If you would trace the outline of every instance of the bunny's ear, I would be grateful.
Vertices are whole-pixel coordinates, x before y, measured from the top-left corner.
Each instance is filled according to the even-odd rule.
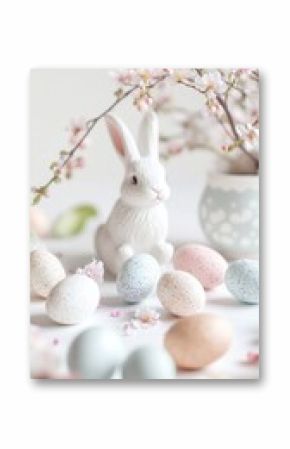
[[[158,158],[159,152],[159,127],[158,118],[155,112],[150,110],[150,111],[146,112],[142,120],[139,131],[138,142],[141,155],[145,156],[148,155]]]
[[[134,160],[138,160],[140,157],[138,150],[133,137],[131,133],[124,123],[119,119],[111,115],[106,115],[105,119],[110,136],[117,152],[125,162],[129,162]]]

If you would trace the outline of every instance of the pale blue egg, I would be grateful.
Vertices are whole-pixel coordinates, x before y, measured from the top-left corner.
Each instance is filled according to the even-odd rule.
[[[249,304],[259,304],[259,262],[255,260],[242,259],[230,263],[226,272],[225,277],[225,283],[228,289],[233,295],[236,298],[241,302]]]
[[[162,347],[147,345],[138,348],[129,355],[123,366],[123,379],[128,380],[174,379],[176,375],[176,369],[174,361],[166,350]]]
[[[160,273],[160,268],[158,263],[155,258],[148,254],[139,254],[132,257],[124,263],[118,275],[116,285],[119,295],[126,301],[130,303],[136,303],[149,296],[156,286]]]
[[[116,369],[123,363],[125,356],[125,350],[121,338],[113,331],[103,327],[99,326],[89,328],[82,332],[73,340],[68,353],[68,365],[72,373],[81,379],[110,379],[113,375]]]

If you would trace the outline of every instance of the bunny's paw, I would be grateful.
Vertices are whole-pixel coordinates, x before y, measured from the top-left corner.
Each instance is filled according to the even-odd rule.
[[[132,247],[128,244],[124,244],[118,248],[117,257],[117,264],[119,269],[121,268],[124,263],[125,262],[134,255],[134,252]]]

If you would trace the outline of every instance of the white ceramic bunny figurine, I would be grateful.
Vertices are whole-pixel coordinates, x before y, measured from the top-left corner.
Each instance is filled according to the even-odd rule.
[[[168,226],[168,217],[164,202],[170,196],[170,190],[166,182],[164,168],[159,161],[159,132],[158,119],[155,113],[151,111],[144,114],[139,133],[139,149],[129,130],[121,120],[110,115],[106,115],[106,123],[113,143],[125,166],[125,175],[121,187],[121,196],[115,204],[107,222],[99,227],[96,233],[96,248],[98,257],[102,260],[109,271],[116,274],[124,262],[133,255],[137,253],[149,253],[156,258],[161,265],[171,261],[173,250],[172,245],[166,241]]]

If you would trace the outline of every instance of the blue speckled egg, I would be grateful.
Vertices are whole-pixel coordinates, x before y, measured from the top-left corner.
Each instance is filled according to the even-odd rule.
[[[242,259],[230,263],[225,275],[225,283],[228,289],[240,302],[250,304],[259,304],[259,262],[255,260]]]
[[[118,275],[116,285],[119,295],[127,302],[132,303],[136,303],[149,296],[156,286],[160,272],[160,268],[158,263],[155,258],[148,254],[139,254],[132,257],[124,263]]]
[[[89,328],[79,334],[73,341],[69,349],[68,356],[68,365],[72,374],[76,375],[79,379],[110,379],[113,375],[116,369],[123,363],[125,356],[125,349],[121,338],[112,330],[99,326]]]
[[[176,369],[175,364],[169,353],[162,347],[149,345],[140,347],[131,353],[126,360],[123,366],[123,379],[128,380],[174,379],[176,374]]]

